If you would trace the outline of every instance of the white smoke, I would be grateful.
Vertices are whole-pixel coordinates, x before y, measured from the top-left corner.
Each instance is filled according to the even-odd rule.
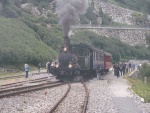
[[[62,25],[62,26],[65,36],[68,36],[68,34],[72,25],[76,25],[74,24],[76,23],[79,16],[80,15],[85,14],[86,12],[87,7],[88,9],[88,0],[56,0],[56,12],[58,15],[60,19],[59,24]]]

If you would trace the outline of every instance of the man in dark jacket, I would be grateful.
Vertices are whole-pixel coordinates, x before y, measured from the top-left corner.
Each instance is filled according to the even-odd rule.
[[[114,70],[114,75],[117,76],[117,71],[116,67],[117,69],[117,64],[114,64],[113,68]]]
[[[49,62],[48,65],[48,73],[52,72],[51,71],[51,62]]]
[[[116,66],[116,73],[117,79],[120,75],[119,74],[120,68],[118,63]]]

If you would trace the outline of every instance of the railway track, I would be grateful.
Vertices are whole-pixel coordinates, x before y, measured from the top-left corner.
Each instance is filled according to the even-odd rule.
[[[71,84],[70,83],[68,83],[68,88],[65,94],[63,96],[53,107],[49,112],[49,113],[56,113],[59,106],[61,106],[62,103],[63,103],[64,100],[67,98],[67,96],[68,96],[71,88]],[[86,86],[85,83],[82,83],[84,87],[84,90],[86,90],[84,91],[85,92],[85,98],[84,99],[83,105],[80,105],[81,107],[80,106],[81,110],[80,110],[81,111],[80,113],[86,113],[87,103],[88,103],[89,94]],[[81,103],[78,103],[81,104]],[[74,112],[74,111],[71,111]],[[62,110],[62,109],[61,110]],[[61,111],[62,112],[62,111]]]
[[[7,89],[5,88],[17,87],[21,86],[28,82],[29,83],[38,83],[47,81],[47,78],[49,77],[44,77],[40,78],[31,80],[26,81],[28,80],[26,80],[19,82],[12,83],[3,85],[0,85],[0,90]],[[52,78],[51,77],[51,79],[52,79]]]
[[[57,86],[65,84],[66,83],[63,83],[58,81],[56,82],[50,82],[38,84],[33,85],[29,86],[22,86],[14,88],[11,88],[0,90],[0,98],[2,98],[10,96],[18,95],[22,93],[26,93],[29,92],[43,89],[48,88],[57,87]]]

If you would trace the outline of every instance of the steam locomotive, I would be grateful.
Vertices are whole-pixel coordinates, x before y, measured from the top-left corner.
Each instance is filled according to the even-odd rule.
[[[70,40],[68,36],[64,37],[64,46],[60,49],[60,53],[59,54],[58,59],[55,63],[52,69],[52,74],[56,75],[58,79],[64,80],[65,79],[80,79],[82,78],[99,74],[107,73],[112,66],[112,55],[99,49],[93,47],[86,44],[81,43],[79,44],[70,44]]]

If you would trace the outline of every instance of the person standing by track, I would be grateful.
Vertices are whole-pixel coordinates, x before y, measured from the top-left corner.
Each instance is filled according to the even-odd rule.
[[[114,76],[117,76],[117,71],[116,67],[117,69],[117,64],[115,63],[113,67],[114,71]]]
[[[51,62],[49,62],[48,65],[47,69],[48,67],[48,74],[50,74],[51,70]]]
[[[119,64],[117,64],[116,67],[116,73],[117,79],[120,75],[119,73],[120,69]]]
[[[29,66],[28,64],[25,64],[24,69],[25,67],[26,77],[27,78],[28,78]]]
[[[48,74],[48,66],[49,62],[47,62],[46,65],[46,70]]]

